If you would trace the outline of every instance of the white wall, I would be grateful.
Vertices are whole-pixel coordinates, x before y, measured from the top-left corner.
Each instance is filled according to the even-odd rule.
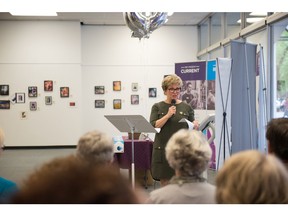
[[[97,129],[113,135],[121,134],[109,121],[105,119],[103,115],[118,115],[137,114],[142,115],[149,121],[151,105],[165,98],[161,89],[161,80],[165,74],[174,73],[174,63],[196,61],[197,45],[197,27],[168,27],[164,26],[154,31],[149,38],[140,41],[136,38],[131,38],[129,28],[125,26],[81,26],[76,22],[34,22],[24,21],[14,22],[2,21],[0,25],[0,84],[10,84],[10,96],[0,96],[0,100],[7,100],[16,92],[25,92],[27,97],[28,86],[38,85],[38,96],[35,100],[26,97],[26,104],[11,104],[11,110],[0,110],[0,125],[6,133],[6,146],[30,146],[75,145],[82,134],[90,130]],[[43,91],[43,83],[45,79],[54,80],[54,91],[50,94]],[[59,93],[60,86],[70,86],[71,98],[60,98]],[[104,99],[107,106],[103,109],[94,109],[94,99]],[[140,94],[140,105],[130,105],[130,94]],[[94,89],[95,85],[105,85],[105,95],[94,95]],[[112,81],[122,81],[122,89],[119,93],[112,90]],[[148,87],[155,87],[158,91],[157,98],[148,98]],[[122,110],[113,110],[113,99],[122,99]],[[48,106],[44,104],[44,95],[53,95],[53,106]],[[36,111],[29,111],[29,101],[37,101],[40,110]],[[132,92],[131,87],[132,82],[139,85],[139,92]],[[20,115],[21,111],[27,111],[27,120],[21,120]],[[68,106],[68,102],[76,102],[76,107],[72,108]]]

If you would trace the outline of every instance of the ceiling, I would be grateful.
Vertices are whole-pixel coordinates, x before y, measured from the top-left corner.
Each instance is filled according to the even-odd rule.
[[[125,25],[124,17],[122,12],[59,12],[57,17],[52,17],[28,16],[13,16],[7,12],[0,12],[0,21],[41,21],[47,20],[52,21],[52,20],[59,21],[78,21],[83,24],[92,25]],[[194,26],[200,23],[204,19],[212,13],[206,12],[176,12],[171,16],[169,17],[168,22],[164,25],[174,25],[181,26],[183,25]]]

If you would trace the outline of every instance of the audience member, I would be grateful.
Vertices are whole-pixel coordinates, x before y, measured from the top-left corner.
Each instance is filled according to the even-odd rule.
[[[268,152],[275,155],[282,160],[288,170],[288,118],[277,118],[270,120],[270,121],[267,126],[266,136],[268,147]]]
[[[124,178],[112,165],[108,170],[107,167],[100,165],[93,165],[82,160],[74,156],[67,156],[69,157],[56,158],[42,166],[28,177],[24,182],[18,193],[13,197],[12,202],[14,204],[131,204],[144,203],[143,193],[139,194],[132,187],[128,179]]]
[[[217,203],[222,204],[288,204],[288,173],[284,166],[278,158],[273,155],[266,155],[254,150],[247,150],[236,153],[226,160],[223,166],[219,171],[216,177],[216,199]]]
[[[2,177],[0,177],[0,203],[9,203],[9,200],[12,195],[16,192],[17,192],[18,188],[16,183],[10,180],[6,179]],[[3,131],[0,127],[0,155],[4,147],[4,140],[5,136]]]
[[[102,132],[96,130],[94,131],[88,132],[81,136],[78,142],[77,147],[76,155],[80,158],[94,164],[100,164],[98,163],[104,164],[108,164],[113,162],[114,150],[114,146],[112,137],[110,137],[106,134]]]
[[[212,155],[212,151],[205,136],[199,131],[193,130],[181,129],[170,138],[165,149],[166,153],[166,157],[169,164],[175,171],[175,174],[166,186],[155,190],[150,193],[150,196],[147,202],[149,203],[166,204],[204,204],[208,203],[212,204],[215,203],[215,186],[212,185],[206,182],[206,179],[202,177],[204,172],[207,168]]]

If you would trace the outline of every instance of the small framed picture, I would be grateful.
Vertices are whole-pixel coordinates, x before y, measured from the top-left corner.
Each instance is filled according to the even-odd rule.
[[[113,91],[121,91],[121,81],[113,81]]]
[[[138,91],[138,83],[132,83],[132,87],[131,85],[132,88],[132,91]]]
[[[15,93],[16,99],[16,103],[25,103],[25,93]]]
[[[105,87],[103,86],[95,86],[94,88],[95,94],[104,94],[105,92]]]
[[[31,102],[30,103],[30,111],[36,111],[37,109],[37,102],[35,101]]]
[[[28,97],[37,97],[37,86],[29,86],[28,89]]]
[[[52,105],[52,96],[45,96],[45,104],[48,105]]]
[[[60,87],[60,97],[69,97],[69,87]]]
[[[121,109],[122,105],[121,99],[114,99],[113,102],[113,108],[116,109]]]
[[[131,104],[134,105],[138,105],[139,103],[139,95],[131,95]]]
[[[149,88],[149,92],[147,93],[149,93],[149,97],[154,97],[152,98],[157,97],[157,88]]]
[[[10,109],[10,100],[0,100],[0,109]]]
[[[44,83],[44,91],[53,91],[53,81],[51,80],[45,80]]]
[[[4,95],[9,95],[9,85],[0,85],[0,95],[6,96]]]
[[[95,100],[95,108],[105,108],[105,100]]]

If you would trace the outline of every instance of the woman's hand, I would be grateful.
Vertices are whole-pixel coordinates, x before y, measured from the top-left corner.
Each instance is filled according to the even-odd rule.
[[[198,130],[199,130],[199,126],[200,126],[198,121],[196,120],[195,120],[192,122],[194,126],[193,129]]]
[[[168,117],[172,117],[175,113],[176,115],[176,106],[170,106],[168,110],[168,113],[166,113],[170,116]]]

